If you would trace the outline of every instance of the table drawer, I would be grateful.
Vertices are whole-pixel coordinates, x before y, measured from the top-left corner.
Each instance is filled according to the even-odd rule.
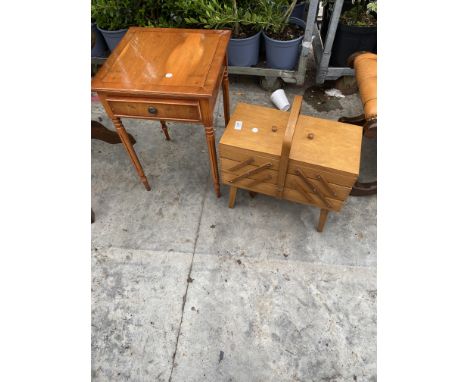
[[[109,99],[108,103],[114,115],[121,117],[131,117],[183,121],[199,121],[201,120],[198,102],[193,101],[175,100],[156,100],[146,101],[122,99]]]

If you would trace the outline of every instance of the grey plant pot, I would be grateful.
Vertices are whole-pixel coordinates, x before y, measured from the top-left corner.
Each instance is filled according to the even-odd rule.
[[[305,1],[302,2],[296,5],[292,13],[291,14],[291,18],[297,18],[301,19],[305,21],[306,17],[305,9],[306,3]]]
[[[259,56],[259,52],[260,40],[261,32],[259,31],[258,33],[248,38],[240,39],[231,38],[229,42],[228,49],[228,64],[231,66],[239,66],[244,67],[253,66],[258,63]]]
[[[91,57],[107,57],[108,53],[108,48],[106,43],[103,37],[101,32],[97,29],[96,23],[91,23],[91,33],[94,33],[95,39],[94,47],[91,48]]]
[[[265,40],[266,58],[267,66],[271,68],[287,70],[291,70],[296,66],[301,49],[302,39],[303,41],[303,35],[300,37],[293,40],[286,41],[276,40],[269,37],[262,31]],[[291,17],[288,21],[304,28],[304,31],[306,25],[304,21],[296,18]]]
[[[113,51],[123,37],[127,31],[129,29],[123,29],[112,31],[104,30],[98,27],[97,25],[97,28],[102,34],[110,50]]]

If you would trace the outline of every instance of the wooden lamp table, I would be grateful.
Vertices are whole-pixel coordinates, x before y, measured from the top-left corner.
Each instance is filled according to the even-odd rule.
[[[164,28],[145,28],[131,27],[127,33],[93,79],[92,90],[96,91],[122,142],[142,182],[147,190],[152,190],[120,118],[131,118],[159,120],[167,140],[169,137],[165,121],[175,121],[200,123],[204,125],[209,154],[211,173],[216,195],[221,196],[213,124],[213,113],[220,85],[223,89],[224,117],[226,126],[229,120],[229,96],[226,52],[231,32],[226,30],[203,30]]]

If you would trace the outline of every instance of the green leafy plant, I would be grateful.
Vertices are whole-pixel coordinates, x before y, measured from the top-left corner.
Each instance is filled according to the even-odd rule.
[[[190,27],[212,29],[231,29],[234,37],[247,37],[263,28],[273,33],[282,33],[288,23],[289,18],[298,0],[259,0],[255,1],[243,0],[92,0],[92,18],[100,28],[108,30],[116,30],[135,25],[139,26],[182,27],[186,26]]]
[[[377,21],[376,17],[377,13],[377,0],[352,0],[352,7],[348,10],[342,13],[340,20],[343,24],[351,26],[358,26],[362,27],[369,26],[377,26]],[[324,6],[331,4],[334,4],[334,0],[324,0],[323,3]]]
[[[365,27],[366,26],[374,26],[378,23],[372,12],[375,8],[374,14],[377,10],[377,1],[355,0],[353,3],[353,7],[347,11],[343,13],[340,19],[344,24],[348,25]]]
[[[377,0],[373,1],[370,1],[367,5],[367,10],[368,12],[372,12],[376,14],[377,14]]]
[[[174,6],[175,12],[175,16],[180,18],[189,26],[199,27],[209,29],[232,29],[234,37],[242,36],[245,37],[245,32],[255,32],[261,29],[263,25],[263,20],[261,16],[256,13],[253,5],[247,1],[230,0],[226,1],[216,0],[178,0]]]
[[[258,12],[262,15],[263,21],[263,29],[267,32],[276,34],[280,34],[284,32],[286,27],[289,23],[289,19],[296,5],[297,0],[288,1],[284,0],[278,0],[274,1],[270,0],[258,0]]]
[[[100,28],[108,30],[114,30],[126,28],[130,26],[169,26],[172,24],[168,16],[172,2],[163,0],[92,0],[91,10],[92,12],[92,17],[97,23]]]
[[[114,30],[123,29],[135,24],[135,15],[134,0],[92,0],[91,9],[91,15],[99,27],[106,30]]]
[[[257,31],[261,29],[274,33],[282,33],[289,22],[289,19],[298,0],[258,0],[254,2],[243,0],[176,0],[174,5],[176,17],[182,16],[187,25],[211,29],[232,29],[234,38],[241,34],[243,30]]]
[[[176,26],[170,16],[171,9],[174,2],[165,0],[134,0],[135,18],[136,25],[143,27],[165,27]]]

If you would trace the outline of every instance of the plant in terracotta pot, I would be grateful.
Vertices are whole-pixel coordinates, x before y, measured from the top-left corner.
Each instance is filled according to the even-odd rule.
[[[277,0],[273,2],[270,0],[259,0],[259,7],[264,23],[263,34],[265,39],[266,61],[268,67],[280,69],[293,69],[297,63],[304,34],[305,28],[305,21],[292,17],[291,16],[298,0],[293,0],[290,2],[282,0]]]
[[[107,44],[111,51],[115,48],[126,32],[129,26],[135,25],[135,5],[133,0],[93,0],[91,6],[92,17],[96,22],[98,30],[102,33]]]
[[[330,60],[330,65],[341,67],[347,66],[347,59],[353,52],[362,51],[377,52],[377,0],[352,0],[344,3],[339,22],[337,27]],[[334,4],[334,0],[326,0],[324,5],[328,8],[332,8]]]
[[[228,48],[228,55],[229,65],[234,66],[252,66],[257,64],[258,60],[262,20],[256,13],[251,2],[246,0],[229,0],[225,1],[217,0],[180,0],[178,3],[178,10],[176,13],[183,16],[183,20],[188,26],[211,29],[230,29],[232,32],[231,39]]]

